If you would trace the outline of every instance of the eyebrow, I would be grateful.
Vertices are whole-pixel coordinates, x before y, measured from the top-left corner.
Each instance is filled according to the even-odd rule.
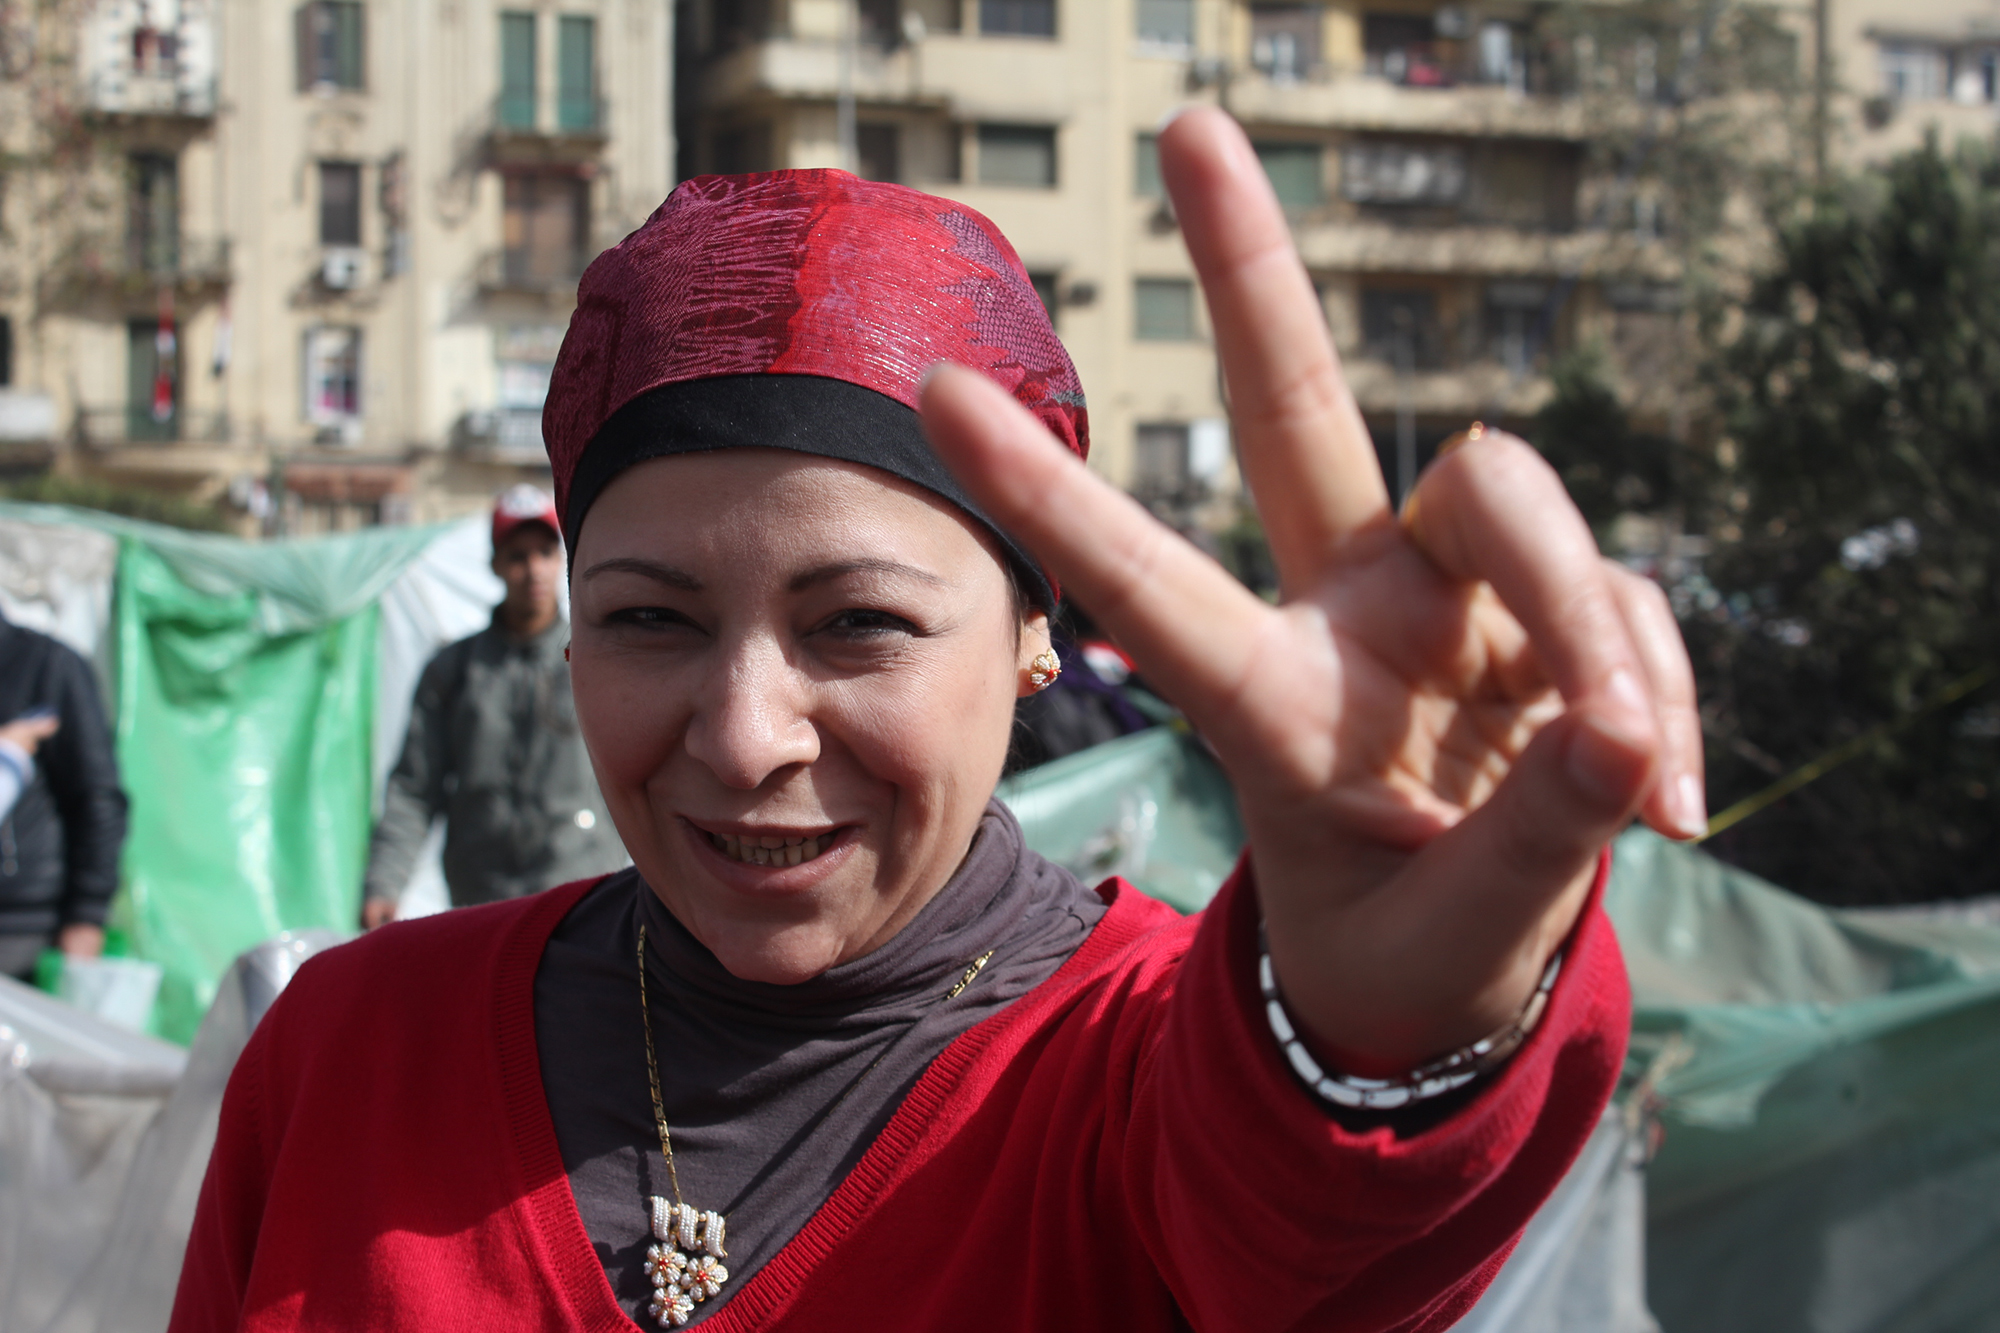
[[[866,558],[823,565],[796,575],[788,584],[788,591],[797,592],[853,573],[873,573],[912,578],[939,587],[947,586],[946,580],[929,570],[893,560]]]
[[[607,573],[629,573],[685,591],[699,592],[704,589],[703,583],[693,575],[676,567],[636,557],[617,557],[594,564],[584,572],[583,579],[587,581]]]
[[[911,578],[939,587],[947,586],[945,580],[929,570],[893,560],[865,558],[819,566],[794,576],[788,584],[788,592],[798,592],[854,573],[874,573]],[[617,557],[593,564],[582,576],[585,581],[610,573],[629,573],[687,592],[702,592],[706,586],[691,573],[670,565],[637,557]]]

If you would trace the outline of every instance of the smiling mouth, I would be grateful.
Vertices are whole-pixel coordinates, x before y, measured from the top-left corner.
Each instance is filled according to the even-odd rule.
[[[814,859],[830,848],[837,836],[837,831],[811,837],[789,836],[740,836],[703,832],[709,843],[726,857],[749,864],[778,867],[795,866]]]

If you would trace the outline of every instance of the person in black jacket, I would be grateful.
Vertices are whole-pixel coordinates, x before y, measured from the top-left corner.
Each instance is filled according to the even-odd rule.
[[[111,736],[92,670],[81,656],[47,636],[19,627],[0,616],[0,722],[46,711],[60,726],[37,746],[33,775],[0,825],[0,973],[24,979],[32,975],[39,953],[51,945],[71,955],[97,955],[103,948],[103,926],[117,882],[119,857],[126,831],[127,799],[120,785]]]

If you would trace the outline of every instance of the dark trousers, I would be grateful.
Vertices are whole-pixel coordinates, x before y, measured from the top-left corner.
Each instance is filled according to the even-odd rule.
[[[55,945],[53,934],[0,934],[0,974],[24,981],[32,981],[40,952]]]

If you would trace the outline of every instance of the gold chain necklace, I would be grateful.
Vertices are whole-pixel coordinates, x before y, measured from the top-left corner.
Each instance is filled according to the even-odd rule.
[[[655,1241],[645,1253],[644,1270],[655,1289],[647,1310],[662,1328],[687,1325],[697,1304],[719,1295],[730,1274],[722,1262],[725,1258],[726,1218],[719,1212],[698,1210],[684,1202],[679,1188],[669,1127],[665,1117],[646,989],[646,936],[644,923],[639,926],[637,955],[640,995],[652,1107],[673,1199],[656,1196],[651,1197],[651,1233]],[[971,963],[939,1003],[956,998],[977,977],[994,954],[991,949]],[[865,1079],[889,1052],[887,1047],[861,1075]]]

